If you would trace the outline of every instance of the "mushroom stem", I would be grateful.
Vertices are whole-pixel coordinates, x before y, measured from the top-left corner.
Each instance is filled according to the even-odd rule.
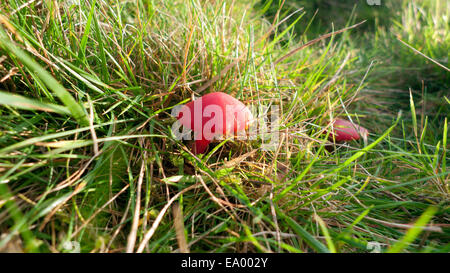
[[[200,140],[195,140],[195,142],[192,150],[194,154],[204,154],[207,149],[210,142],[208,139],[207,141],[204,137]]]

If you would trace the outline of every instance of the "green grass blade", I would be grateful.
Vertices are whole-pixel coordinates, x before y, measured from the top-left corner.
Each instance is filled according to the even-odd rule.
[[[82,37],[81,43],[80,46],[80,56],[78,56],[82,59],[85,59],[85,52],[91,28],[91,24],[94,16],[95,7],[96,3],[96,0],[95,0],[91,3],[91,7],[87,21],[84,33]]]
[[[283,218],[288,225],[294,230],[296,234],[302,238],[309,246],[318,252],[323,253],[329,253],[330,251],[327,247],[315,238],[296,222],[291,218],[283,213],[276,207],[275,208],[276,210],[278,215]]]
[[[30,110],[37,110],[50,112],[54,112],[59,114],[70,115],[70,111],[65,107],[57,105],[50,103],[46,103],[31,99],[18,95],[0,91],[0,105],[6,105],[14,107],[21,109]]]
[[[77,121],[81,126],[89,126],[89,120],[87,114],[84,110],[75,100],[67,90],[48,72],[40,65],[36,62],[30,57],[22,50],[9,41],[6,34],[3,29],[0,28],[0,46],[4,48],[7,52],[17,57],[29,70],[34,72],[46,85],[50,89],[55,93],[68,109],[72,115]]]
[[[435,207],[429,207],[420,217],[416,222],[413,227],[409,229],[401,240],[388,249],[387,253],[396,253],[401,252],[412,242],[417,238],[422,231],[423,229],[436,213],[439,210]]]

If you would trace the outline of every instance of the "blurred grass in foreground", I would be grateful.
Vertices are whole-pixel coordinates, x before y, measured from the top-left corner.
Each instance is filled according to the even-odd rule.
[[[145,1],[128,2],[99,0],[95,1],[10,1],[1,3],[0,72],[0,166],[0,251],[70,252],[66,242],[79,242],[82,252],[178,252],[182,249],[194,252],[370,252],[372,244],[380,244],[382,251],[402,252],[449,252],[449,170],[447,162],[447,118],[438,129],[428,120],[416,98],[417,91],[408,94],[408,114],[389,108],[359,110],[361,97],[380,78],[375,70],[366,73],[372,57],[357,46],[367,31],[358,27],[324,38],[327,31],[298,35],[293,31],[310,23],[303,11],[280,12],[276,19],[267,21],[255,6],[257,2]],[[261,149],[264,139],[247,142],[229,140],[205,156],[194,157],[186,144],[173,139],[171,108],[197,95],[212,91],[225,91],[253,106],[279,105],[282,110],[278,144],[272,152]],[[372,130],[368,143],[330,144],[325,135],[329,121],[339,114]],[[402,47],[406,56],[414,60],[419,57]],[[418,41],[403,39],[419,50]],[[349,26],[360,21],[350,18],[345,24]],[[315,42],[305,48],[301,45],[316,38]],[[345,26],[336,24],[335,32]],[[383,124],[372,116],[382,117]]]

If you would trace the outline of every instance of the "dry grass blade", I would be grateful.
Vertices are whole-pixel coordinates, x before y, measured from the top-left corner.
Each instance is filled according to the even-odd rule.
[[[141,192],[143,179],[145,171],[145,159],[147,158],[146,153],[145,151],[144,154],[142,162],[139,176],[137,186],[136,201],[135,208],[132,225],[131,230],[128,237],[126,253],[131,253],[133,252],[136,240],[137,232],[139,221],[140,210],[141,198]]]
[[[238,64],[238,63],[240,60],[240,58],[238,58],[233,61],[233,62],[229,64],[222,70],[221,70],[219,74],[215,76],[207,82],[196,91],[197,93],[201,93],[202,92],[208,88],[222,77],[233,67]]]
[[[356,24],[349,27],[344,28],[340,30],[323,35],[315,39],[310,41],[303,45],[292,50],[288,53],[274,62],[274,66],[283,61],[297,52],[307,47],[320,41],[321,40],[328,38],[335,35],[357,27],[366,22],[365,20],[361,22]]]
[[[89,124],[91,135],[92,135],[94,152],[94,153],[96,157],[99,153],[99,149],[97,137],[94,126],[94,112],[92,102],[90,99],[89,95],[88,97],[88,101],[90,110],[89,120]]]
[[[144,237],[139,246],[136,252],[138,253],[142,253],[146,245],[150,239],[151,239],[160,223],[163,217],[168,209],[172,204],[174,201],[178,199],[180,195],[184,193],[200,186],[199,184],[195,184],[182,190],[170,199],[160,212],[149,230],[145,233]]]
[[[179,251],[182,253],[189,253],[189,250],[184,230],[185,230],[183,213],[179,204],[179,203],[176,202],[173,206],[172,208],[174,217],[174,226],[176,234],[177,241],[179,246]]]
[[[81,182],[81,183],[77,185],[74,191],[62,202],[58,205],[48,214],[47,214],[39,228],[39,231],[42,231],[47,223],[51,220],[52,217],[63,205],[77,194],[86,186],[86,182]]]
[[[131,206],[131,199],[130,199],[127,204],[127,206],[121,220],[118,225],[118,227],[114,232],[111,237],[106,248],[105,252],[109,252],[110,249],[115,239],[121,230],[123,226],[123,224],[126,220]]]
[[[366,219],[379,223],[386,226],[391,227],[405,229],[409,229],[413,227],[415,225],[409,224],[403,224],[385,221],[381,220],[366,216]],[[443,232],[442,228],[438,226],[428,225],[421,228],[425,231],[439,232],[441,233]]]
[[[449,228],[447,209],[449,169],[447,104],[444,97],[449,86],[447,1],[400,0],[388,1],[378,8],[341,1],[331,9],[329,0],[261,1],[51,1],[16,0],[0,2],[0,235],[0,246],[30,252],[158,252],[188,253],[321,252],[368,252],[367,242],[381,243],[381,251],[448,253]],[[255,118],[244,139],[240,136],[212,143],[209,153],[194,155],[189,147],[193,140],[178,139],[172,109],[207,92],[226,92],[250,107]],[[340,116],[371,130],[368,139],[335,144],[330,137],[334,119]],[[211,112],[209,125],[220,120],[213,108]],[[395,119],[399,109],[408,113],[405,118]],[[428,56],[448,68],[443,69],[422,55]],[[68,242],[79,244],[79,248],[66,248]],[[431,204],[437,209],[423,213]],[[419,214],[426,217],[416,223]]]
[[[77,229],[75,231],[71,236],[71,238],[73,238],[81,231],[86,227],[88,223],[94,219],[96,215],[102,211],[119,196],[129,187],[129,184],[128,184],[122,188],[116,195],[107,202],[100,208],[94,213]]]
[[[198,176],[198,178],[204,188],[213,201],[217,203],[220,206],[226,211],[229,213],[230,213],[226,206],[233,208],[245,208],[245,206],[240,204],[233,204],[227,201],[221,199],[215,196],[211,190],[208,187],[201,176]],[[217,186],[218,191],[224,196],[223,190],[222,190],[218,187]],[[214,181],[212,177],[206,172],[203,173],[207,175],[213,180]],[[233,211],[231,211],[232,214],[229,215],[235,215]],[[218,186],[217,183],[215,184]]]
[[[405,42],[399,37],[396,38],[403,44],[414,51],[416,53],[422,56],[428,60],[432,62],[442,68],[449,72],[450,72],[450,69],[447,67],[438,62],[424,54],[416,49]]]

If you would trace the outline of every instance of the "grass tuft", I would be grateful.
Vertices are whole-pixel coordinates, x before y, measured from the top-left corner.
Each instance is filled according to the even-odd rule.
[[[443,94],[448,88],[448,49],[445,1],[401,1],[402,10],[391,3],[377,9],[344,1],[339,5],[349,16],[341,16],[315,6],[327,5],[327,1],[254,1],[35,1],[17,0],[0,2],[0,189],[0,251],[5,252],[307,252],[372,252],[377,245],[382,252],[448,252],[450,233],[449,219],[448,100]],[[172,109],[196,96],[219,91],[231,94],[258,112],[258,126],[269,126],[270,118],[280,117],[271,132],[247,141],[228,139],[211,144],[206,155],[193,155],[189,142],[174,138]],[[368,139],[344,143],[330,141],[330,122],[337,117],[348,119],[369,129]],[[280,110],[265,116],[274,106]],[[397,37],[416,50],[404,46]]]

